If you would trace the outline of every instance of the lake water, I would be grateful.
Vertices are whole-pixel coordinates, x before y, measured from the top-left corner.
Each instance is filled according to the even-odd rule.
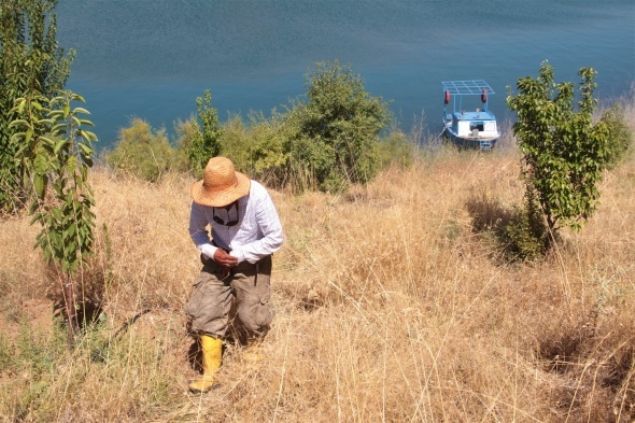
[[[486,79],[495,90],[490,107],[502,120],[511,117],[504,104],[506,90],[521,76],[536,75],[540,62],[547,59],[555,66],[557,80],[577,80],[577,68],[590,65],[599,71],[597,96],[606,101],[627,93],[635,80],[635,1],[631,0],[416,0],[391,1],[339,0],[60,0],[57,8],[60,45],[78,50],[68,86],[86,97],[103,148],[113,144],[119,128],[126,126],[134,115],[147,120],[155,127],[164,127],[171,131],[175,120],[189,117],[195,112],[195,98],[210,87],[222,120],[235,113],[245,115],[251,110],[268,112],[275,107],[279,109],[305,93],[305,77],[317,61],[337,59],[361,75],[369,92],[387,99],[399,125],[407,131],[423,112],[431,132],[439,130],[442,107],[441,81],[453,79]]]

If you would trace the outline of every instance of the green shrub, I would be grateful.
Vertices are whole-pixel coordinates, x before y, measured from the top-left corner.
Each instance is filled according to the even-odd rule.
[[[192,143],[192,140],[196,137],[199,130],[196,118],[192,117],[186,120],[178,120],[175,122],[174,129],[176,136],[176,144],[177,148],[182,150],[182,155],[185,156],[186,155],[185,150],[188,145]]]
[[[192,117],[186,120],[178,120],[175,122],[174,129],[176,136],[176,145],[175,149],[179,166],[183,168],[183,170],[190,170],[197,178],[202,176],[202,168],[200,165],[200,160],[198,165],[194,166],[193,165],[188,157],[188,150],[196,141],[200,134],[200,129],[195,117]]]
[[[207,91],[197,99],[198,117],[177,125],[179,148],[187,159],[190,168],[198,174],[209,158],[218,155],[230,157],[239,171],[278,187],[288,186],[298,191],[317,188],[324,191],[337,192],[344,190],[349,183],[364,183],[370,180],[381,167],[394,163],[407,167],[412,161],[412,149],[406,136],[399,132],[391,133],[386,142],[380,142],[379,133],[390,120],[387,105],[380,98],[371,96],[365,89],[360,77],[336,62],[317,65],[317,69],[308,78],[307,100],[294,102],[285,113],[272,112],[272,118],[266,118],[260,113],[250,113],[246,124],[238,115],[220,126],[216,110],[212,106],[211,92]]]
[[[222,155],[231,159],[237,169],[250,175],[249,155],[248,151],[250,142],[250,128],[246,126],[240,116],[236,115],[223,124],[223,129],[220,141]]]
[[[230,158],[238,169],[253,177],[265,181],[272,186],[282,186],[284,182],[284,175],[287,158],[285,151],[285,144],[286,140],[284,122],[281,116],[274,113],[271,119],[267,119],[261,114],[250,114],[249,119],[249,125],[245,125],[238,116],[232,118],[224,125],[220,141],[220,150],[222,155]]]
[[[191,120],[188,129],[188,136],[182,139],[180,147],[187,158],[189,169],[193,171],[195,175],[200,175],[205,166],[210,158],[216,156],[220,153],[220,145],[219,141],[222,131],[218,118],[217,110],[212,105],[212,96],[211,91],[207,90],[202,95],[196,99],[197,109],[197,120]]]
[[[633,142],[633,136],[631,131],[625,122],[623,109],[616,105],[607,110],[601,117],[600,122],[604,123],[608,129],[609,137],[608,148],[607,167],[612,168],[619,163],[626,154]]]
[[[350,183],[366,183],[378,172],[378,140],[379,133],[389,120],[388,108],[381,98],[371,96],[366,90],[360,77],[347,68],[336,62],[318,64],[316,71],[309,76],[307,98],[307,103],[297,102],[286,115],[286,126],[289,138],[286,150],[289,154],[288,169],[294,185],[297,189],[313,188],[333,192],[341,191]]]
[[[134,118],[128,128],[121,129],[115,148],[105,155],[107,162],[113,169],[132,174],[144,180],[154,182],[158,180],[161,175],[171,170],[183,170],[185,166],[185,159],[181,152],[171,146],[164,130],[153,131],[149,124],[142,119]]]
[[[556,83],[552,66],[545,62],[541,65],[537,79],[526,77],[517,81],[518,94],[507,98],[508,106],[517,113],[517,120],[513,127],[523,156],[523,177],[528,191],[535,191],[540,210],[544,215],[551,233],[556,234],[561,227],[568,226],[577,229],[594,212],[599,196],[597,187],[610,155],[609,147],[610,125],[602,121],[594,124],[592,118],[593,110],[597,101],[593,96],[596,72],[590,68],[580,68],[579,100],[577,111],[574,104],[574,86],[571,82]]]

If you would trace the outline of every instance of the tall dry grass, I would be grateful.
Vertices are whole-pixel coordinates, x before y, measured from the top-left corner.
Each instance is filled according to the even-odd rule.
[[[517,153],[512,149],[491,154],[461,153],[442,149],[419,159],[411,169],[387,169],[372,183],[339,196],[311,193],[296,197],[273,192],[286,231],[286,245],[274,258],[273,290],[276,318],[263,347],[267,359],[255,364],[244,359],[242,349],[229,345],[218,380],[221,386],[205,396],[187,395],[187,381],[196,374],[187,360],[191,341],[186,335],[182,307],[199,269],[197,253],[187,234],[190,179],[174,174],[157,185],[113,177],[103,170],[93,174],[99,224],[100,272],[106,275],[105,324],[90,331],[75,351],[66,352],[57,330],[39,316],[48,311],[44,273],[38,254],[32,250],[34,231],[25,217],[0,222],[0,317],[0,413],[6,421],[338,421],[631,422],[635,414],[635,160],[633,156],[603,179],[600,208],[580,233],[564,233],[565,244],[545,260],[532,263],[505,264],[494,245],[473,231],[466,203],[484,193],[510,207],[522,198]]]

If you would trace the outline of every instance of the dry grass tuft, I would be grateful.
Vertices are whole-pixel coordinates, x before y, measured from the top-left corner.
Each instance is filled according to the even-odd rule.
[[[603,180],[600,209],[580,233],[564,233],[565,246],[543,261],[506,266],[492,259],[495,247],[474,234],[467,203],[481,194],[507,207],[521,202],[522,192],[516,151],[481,154],[440,149],[408,169],[388,169],[372,183],[338,197],[312,192],[297,197],[273,192],[288,237],[284,248],[275,258],[273,281],[276,319],[263,347],[267,359],[256,364],[244,361],[242,349],[229,345],[217,390],[201,397],[186,394],[187,379],[196,376],[187,359],[192,342],[186,337],[182,307],[199,267],[198,256],[187,234],[189,178],[173,174],[155,185],[115,177],[97,170],[92,179],[97,201],[100,252],[96,274],[103,275],[106,322],[90,331],[75,351],[67,352],[59,329],[44,331],[28,312],[34,301],[45,305],[44,268],[32,247],[35,234],[26,217],[0,222],[0,334],[0,413],[5,421],[403,421],[554,421],[631,422],[635,415],[635,160],[632,156]],[[480,204],[484,224],[496,218],[496,209]]]

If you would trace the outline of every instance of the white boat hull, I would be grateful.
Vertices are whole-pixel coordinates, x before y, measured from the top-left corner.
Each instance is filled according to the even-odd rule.
[[[452,130],[451,123],[444,122],[444,135],[448,138],[456,145],[462,148],[478,149],[484,151],[488,151],[493,149],[497,141],[500,137],[500,133],[496,132],[495,135],[478,133],[466,135],[458,135]]]

